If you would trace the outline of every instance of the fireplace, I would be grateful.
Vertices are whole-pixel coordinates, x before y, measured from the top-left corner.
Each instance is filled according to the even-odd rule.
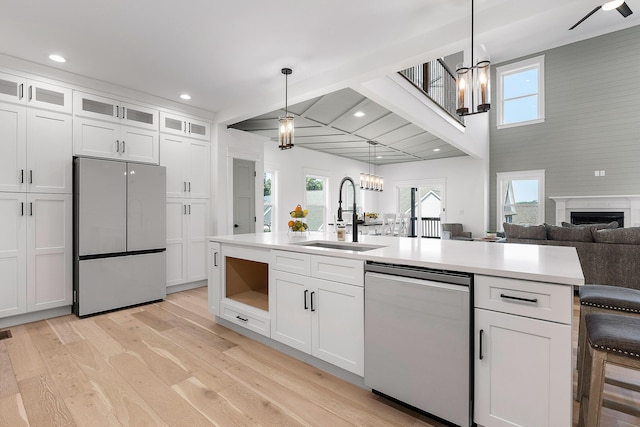
[[[620,227],[640,227],[640,195],[592,195],[590,196],[551,196],[550,199],[554,200],[556,206],[555,213],[555,217],[556,225],[561,225],[561,222],[572,222],[572,214],[575,213],[623,214],[623,220],[619,222]],[[594,220],[588,222],[609,222],[611,221],[607,216],[606,220]]]
[[[624,212],[598,211],[588,212],[574,211],[570,213],[571,224],[579,225],[584,224],[597,224],[608,223],[614,221],[618,222],[619,227],[624,227]]]

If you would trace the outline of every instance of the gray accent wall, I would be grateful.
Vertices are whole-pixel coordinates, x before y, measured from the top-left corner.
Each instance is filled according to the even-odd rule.
[[[553,196],[596,195],[640,195],[640,25],[628,29],[534,54],[501,64],[492,64],[492,101],[494,105],[490,113],[490,229],[496,229],[496,173],[544,169],[546,184],[546,212],[544,222],[555,224],[555,202],[548,198]],[[496,130],[496,94],[495,67],[540,55],[545,55],[545,119],[543,123]],[[605,177],[594,177],[594,170],[606,170]]]

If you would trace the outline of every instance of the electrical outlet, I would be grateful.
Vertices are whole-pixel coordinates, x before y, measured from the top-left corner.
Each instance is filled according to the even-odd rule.
[[[601,176],[600,175],[600,171],[599,170],[595,170],[594,172],[594,176],[597,177]]]
[[[601,170],[600,172],[600,176],[603,177],[605,176],[605,170]]]

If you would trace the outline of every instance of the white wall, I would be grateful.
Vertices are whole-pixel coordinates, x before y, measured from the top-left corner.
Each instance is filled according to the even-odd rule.
[[[385,180],[385,191],[379,194],[379,207],[392,206],[396,207],[398,195],[397,187],[399,183],[413,182],[417,185],[430,180],[445,179],[445,217],[445,222],[455,222],[463,224],[465,231],[471,231],[474,237],[482,237],[487,229],[488,214],[486,202],[487,194],[486,180],[488,179],[486,161],[467,156],[452,158],[387,165],[379,168]],[[395,208],[388,212],[396,212]]]

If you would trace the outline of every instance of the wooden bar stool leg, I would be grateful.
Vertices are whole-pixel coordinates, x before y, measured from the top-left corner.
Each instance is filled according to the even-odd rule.
[[[587,348],[588,344],[586,342],[586,328],[584,319],[586,314],[591,311],[589,307],[582,305],[580,308],[579,331],[577,347],[577,368],[578,374],[577,387],[576,400],[580,401],[582,394],[583,380],[583,376],[582,374],[584,367],[586,355],[588,353]]]
[[[605,371],[607,359],[607,352],[595,350],[589,346],[588,351],[589,355],[588,359],[589,365],[585,365],[583,374],[587,374],[585,379],[589,382],[582,387],[588,390],[588,395],[583,397],[581,401],[579,426],[588,427],[598,427],[600,423],[600,418],[603,398],[603,394],[605,379]],[[587,398],[587,404],[585,409],[584,404]]]

